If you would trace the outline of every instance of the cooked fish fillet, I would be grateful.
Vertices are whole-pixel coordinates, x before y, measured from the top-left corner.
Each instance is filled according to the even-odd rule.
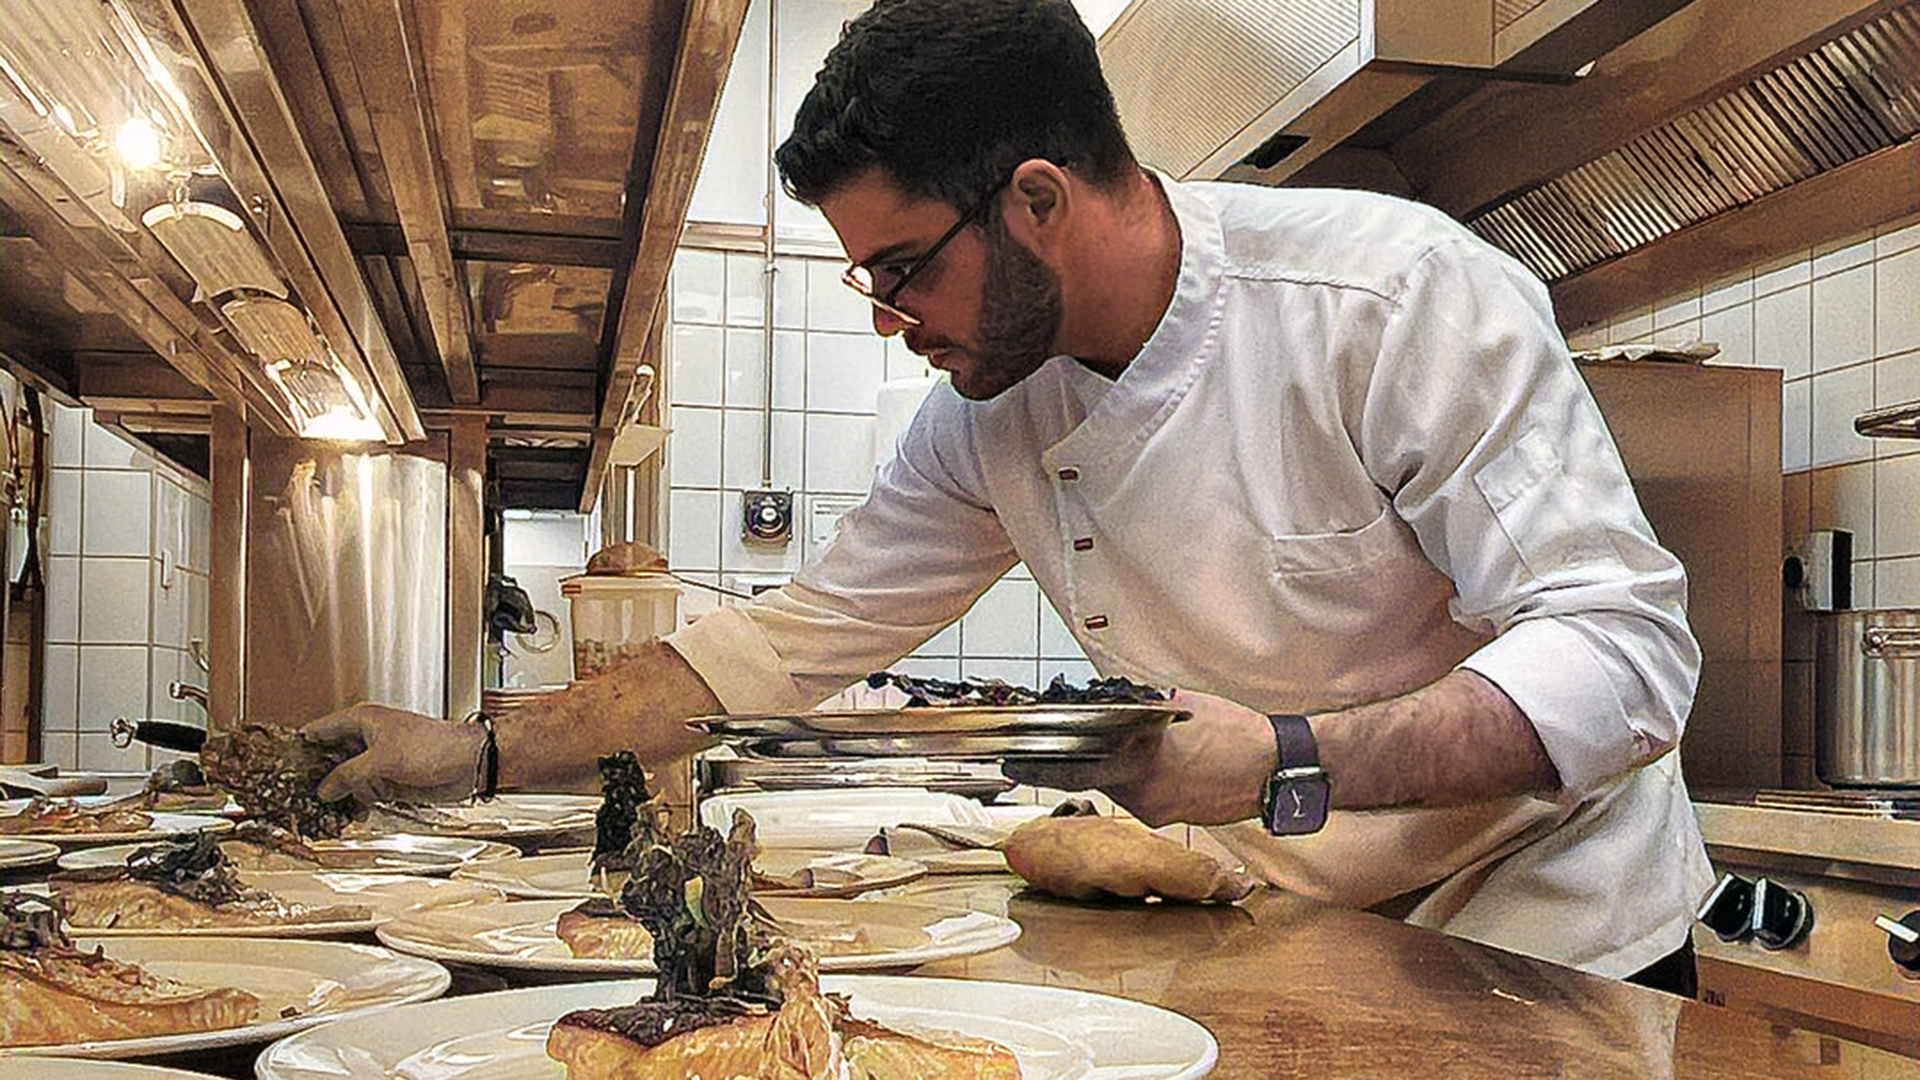
[[[773,958],[784,1002],[776,1012],[759,1011],[734,1002],[696,999],[671,1002],[647,999],[623,1008],[579,1010],[560,1017],[548,1034],[547,1055],[566,1064],[568,1080],[679,1080],[688,1076],[742,1080],[1020,1080],[1018,1061],[1008,1049],[994,1042],[951,1033],[915,1037],[847,1014],[844,998],[820,993],[813,958],[798,949],[782,948]]]
[[[953,1033],[929,1033],[920,1037],[898,1032],[873,1022],[847,1017],[835,1026],[842,1039],[842,1052],[848,1068],[849,1080],[910,1080],[923,1077],[944,1080],[1019,1080],[1021,1073],[1017,1058],[1005,1047],[992,1041]]]
[[[37,797],[20,813],[0,816],[0,835],[65,834],[91,834],[141,831],[151,826],[153,818],[141,810],[119,808],[83,809],[73,804]]]
[[[556,921],[556,935],[566,942],[574,958],[617,959],[643,959],[653,957],[653,937],[640,921],[628,916],[613,902],[595,897],[561,914]]]
[[[371,909],[363,905],[336,905],[313,907],[289,902],[261,893],[243,900],[212,905],[160,889],[146,882],[126,878],[103,881],[53,879],[49,882],[65,906],[69,923],[77,930],[96,929],[186,930],[219,927],[261,927],[321,923],[363,922],[371,917]]]
[[[0,951],[0,1046],[40,1046],[227,1029],[253,1022],[260,1003],[252,993],[233,988],[201,988],[166,979],[129,964],[59,946],[34,949]]]

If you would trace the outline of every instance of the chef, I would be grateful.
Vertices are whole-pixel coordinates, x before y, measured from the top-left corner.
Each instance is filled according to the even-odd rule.
[[[788,586],[700,619],[616,672],[518,710],[484,731],[364,705],[314,722],[312,734],[360,739],[368,749],[328,778],[322,795],[465,795],[478,759],[525,788],[581,784],[598,754],[623,746],[660,761],[700,745],[679,721],[696,714],[804,709],[914,650],[1022,561],[1100,672],[1170,688],[1193,717],[1090,767],[1029,767],[1022,779],[1072,789],[1098,787],[1146,823],[1199,823],[1272,884],[1596,973],[1693,994],[1692,907],[1711,879],[1676,753],[1695,687],[1700,652],[1685,620],[1686,576],[1646,524],[1611,438],[1558,333],[1545,289],[1520,266],[1435,210],[1373,194],[1174,182],[1133,159],[1086,29],[1067,0],[885,0],[844,28],[776,157],[786,189],[823,212],[851,260],[843,279],[872,302],[874,324],[946,373],[832,545]]]

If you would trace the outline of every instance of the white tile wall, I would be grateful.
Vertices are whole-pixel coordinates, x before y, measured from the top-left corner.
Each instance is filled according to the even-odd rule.
[[[1853,427],[1853,419],[1873,406],[1873,372],[1870,365],[1855,366],[1815,374],[1812,378],[1812,441],[1811,464],[1814,468],[1870,459],[1874,456],[1874,442],[1856,433]]]
[[[766,344],[763,332],[758,329],[745,330],[729,329],[725,336],[725,368],[724,403],[731,408],[763,407],[766,400]]]
[[[152,467],[151,456],[114,433],[97,425],[89,424],[85,430],[84,439],[85,467],[90,470],[135,470],[146,471]]]
[[[152,480],[147,472],[101,470],[90,466],[85,470],[82,494],[82,554],[89,556],[131,556],[143,558],[152,555]]]
[[[47,493],[48,530],[47,534],[48,554],[53,555],[79,555],[81,548],[81,517],[82,511],[81,482],[83,473],[78,469],[54,468],[50,472]]]
[[[145,558],[100,558],[85,559],[80,585],[80,641],[86,644],[144,645],[150,642],[149,606],[153,560]]]
[[[675,259],[667,398],[670,413],[668,556],[677,572],[712,579],[738,573],[794,571],[808,551],[804,538],[779,548],[745,543],[740,536],[741,492],[760,486],[768,414],[763,406],[764,382],[760,258],[756,255],[685,249]],[[874,461],[873,433],[879,388],[888,380],[924,377],[930,370],[899,341],[874,335],[869,306],[840,282],[841,262],[829,258],[782,257],[775,264],[772,421],[774,488],[796,493],[796,529],[804,533],[812,497],[860,497],[870,486]],[[896,665],[897,670],[939,678],[990,677],[1036,685],[1062,671],[1079,683],[1094,676],[1093,668],[1022,567],[987,591],[975,608]],[[723,601],[690,589],[682,604],[683,617],[695,617]],[[1692,297],[1692,318],[1703,305]]]
[[[48,644],[45,655],[45,681],[42,719],[44,731],[73,733],[78,730],[79,668],[79,646],[70,644]]]
[[[79,719],[81,732],[105,732],[115,717],[139,717],[145,713],[149,700],[150,657],[148,645],[105,645],[85,644],[79,647]]]
[[[765,322],[765,266],[763,257],[756,253],[728,252],[725,257],[726,271],[726,321],[729,326],[743,326],[762,327]]]
[[[1869,264],[1849,268],[1825,277],[1816,277],[1812,284],[1812,368],[1816,374],[1872,360],[1874,344],[1874,267]],[[1871,244],[1863,246],[1870,257]]]
[[[874,413],[877,392],[886,375],[885,341],[870,330],[853,332],[814,332],[807,335],[806,403],[811,411],[870,414]]]
[[[52,407],[50,418],[49,461],[54,468],[78,468],[84,464],[84,444],[86,429],[89,425],[88,414],[81,410],[68,409],[57,404]]]
[[[1754,365],[1782,370],[1784,379],[1790,380],[1807,376],[1811,369],[1811,312],[1810,289],[1804,284],[1761,296],[1753,302]]]
[[[1845,528],[1854,532],[1856,605],[1861,606],[1920,606],[1920,440],[1864,439],[1853,432],[1853,418],[1862,411],[1920,400],[1920,218],[1909,217],[1747,269],[1649,307],[1624,311],[1587,334],[1614,343],[1652,340],[1661,324],[1685,326],[1691,298],[1697,298],[1701,338],[1720,343],[1723,352],[1711,362],[1776,367],[1783,376],[1782,461],[1787,474],[1819,470],[1832,498],[1819,501],[1813,528]]]
[[[871,435],[874,419],[870,416],[829,414],[809,412],[806,419],[805,450],[805,483],[808,490],[854,494],[864,493],[870,488],[873,470]]]
[[[72,556],[49,556],[45,563],[47,591],[46,600],[46,640],[55,643],[78,644],[80,629],[80,558]]]
[[[48,618],[45,651],[47,683],[41,718],[44,758],[70,768],[147,769],[147,750],[119,751],[107,741],[107,728],[114,718],[154,715],[200,719],[166,696],[166,685],[178,678],[204,685],[204,676],[186,655],[189,642],[206,638],[209,501],[206,483],[92,422],[90,412],[55,406],[51,414],[53,467],[48,493]]]

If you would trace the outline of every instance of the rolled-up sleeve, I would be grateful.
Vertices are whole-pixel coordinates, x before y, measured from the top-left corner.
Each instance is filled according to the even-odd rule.
[[[1009,537],[979,490],[983,486],[958,397],[945,385],[936,388],[902,439],[898,454],[879,470],[867,501],[844,517],[833,542],[787,586],[760,594],[752,603],[711,613],[668,638],[668,643],[688,661],[731,712],[808,708],[874,671],[890,666],[957,618],[1017,561]]]
[[[1680,562],[1660,545],[1639,506],[1614,442],[1554,323],[1546,289],[1507,257],[1465,240],[1435,248],[1409,274],[1384,328],[1357,435],[1368,470],[1416,533],[1427,556],[1456,583],[1455,618],[1498,635],[1461,663],[1499,685],[1534,724],[1568,794],[1577,797],[1673,748],[1681,738],[1697,681],[1701,653],[1686,621],[1686,578]]]

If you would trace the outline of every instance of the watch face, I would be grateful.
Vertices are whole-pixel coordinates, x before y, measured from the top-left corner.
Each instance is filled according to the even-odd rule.
[[[1300,835],[1316,832],[1325,825],[1329,807],[1329,783],[1324,775],[1315,775],[1273,779],[1267,807],[1267,828],[1272,835]]]

